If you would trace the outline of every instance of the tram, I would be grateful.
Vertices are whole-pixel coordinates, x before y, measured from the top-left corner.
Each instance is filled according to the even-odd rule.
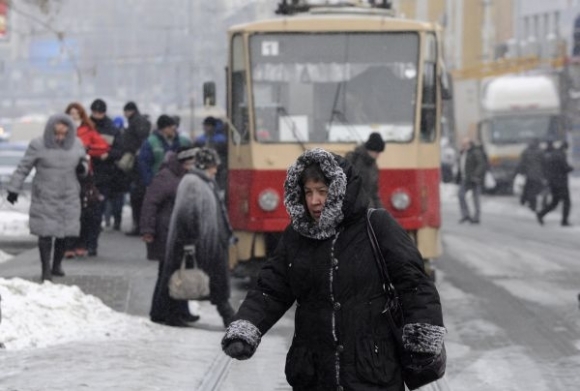
[[[339,2],[333,5],[309,4],[305,1],[281,1],[278,10],[279,17],[232,27],[228,31],[229,57],[227,69],[227,119],[229,123],[228,176],[228,205],[231,221],[239,241],[230,254],[232,268],[250,270],[248,262],[264,259],[274,248],[281,233],[290,222],[283,203],[283,186],[287,169],[304,150],[319,147],[343,155],[365,141],[371,132],[379,132],[388,145],[378,159],[380,195],[384,205],[416,242],[430,272],[430,261],[440,256],[440,134],[442,99],[450,96],[446,74],[441,58],[439,27],[433,24],[398,18],[388,2]]]

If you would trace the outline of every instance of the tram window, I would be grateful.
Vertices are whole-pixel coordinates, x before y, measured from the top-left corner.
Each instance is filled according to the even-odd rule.
[[[437,119],[437,92],[436,41],[434,35],[430,34],[427,37],[425,61],[423,68],[422,104],[420,126],[420,140],[423,142],[432,142],[436,139]]]
[[[249,133],[247,93],[245,53],[242,35],[235,35],[232,41],[232,97],[231,101],[232,107],[232,121],[239,134],[239,139],[241,144],[247,144],[249,141]]]

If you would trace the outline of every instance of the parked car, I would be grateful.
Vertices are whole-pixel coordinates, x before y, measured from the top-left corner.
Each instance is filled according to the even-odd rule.
[[[16,143],[4,142],[0,144],[0,188],[4,188],[10,179],[24,155],[27,148],[28,143]],[[26,179],[24,185],[24,190],[27,191],[31,190],[32,184],[32,179],[35,173],[34,169]]]

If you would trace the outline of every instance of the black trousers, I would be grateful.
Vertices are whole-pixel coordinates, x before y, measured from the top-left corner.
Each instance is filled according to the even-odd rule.
[[[139,179],[131,184],[130,195],[130,203],[132,211],[133,227],[138,230],[139,226],[142,206],[146,191],[146,187]]]
[[[527,179],[525,183],[521,198],[521,203],[523,204],[527,203],[532,211],[536,211],[537,207],[537,199],[538,195],[543,191],[544,186],[541,181],[531,180]]]
[[[567,184],[564,186],[556,186],[550,185],[550,188],[552,200],[539,214],[542,218],[549,213],[555,209],[562,200],[563,205],[562,216],[562,224],[567,224],[570,212],[571,207],[571,203],[568,185]]]

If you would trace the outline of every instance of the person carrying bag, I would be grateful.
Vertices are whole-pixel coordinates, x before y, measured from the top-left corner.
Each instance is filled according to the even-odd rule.
[[[285,375],[293,390],[405,391],[405,384],[414,388],[439,376],[441,368],[430,363],[435,359],[444,362],[443,343],[445,332],[440,299],[435,285],[425,271],[421,255],[408,234],[386,210],[379,210],[372,214],[372,225],[381,251],[389,263],[384,265],[395,293],[389,297],[385,277],[379,271],[367,229],[368,201],[357,172],[344,158],[318,148],[304,152],[288,170],[284,186],[285,196],[284,203],[292,221],[284,232],[275,251],[262,268],[255,288],[250,290],[222,339],[222,349],[228,356],[241,360],[248,359],[255,354],[263,335],[296,303],[295,329],[291,346],[287,354]],[[427,373],[430,368],[438,369],[435,377]],[[389,315],[396,315],[397,323],[390,323]]]

